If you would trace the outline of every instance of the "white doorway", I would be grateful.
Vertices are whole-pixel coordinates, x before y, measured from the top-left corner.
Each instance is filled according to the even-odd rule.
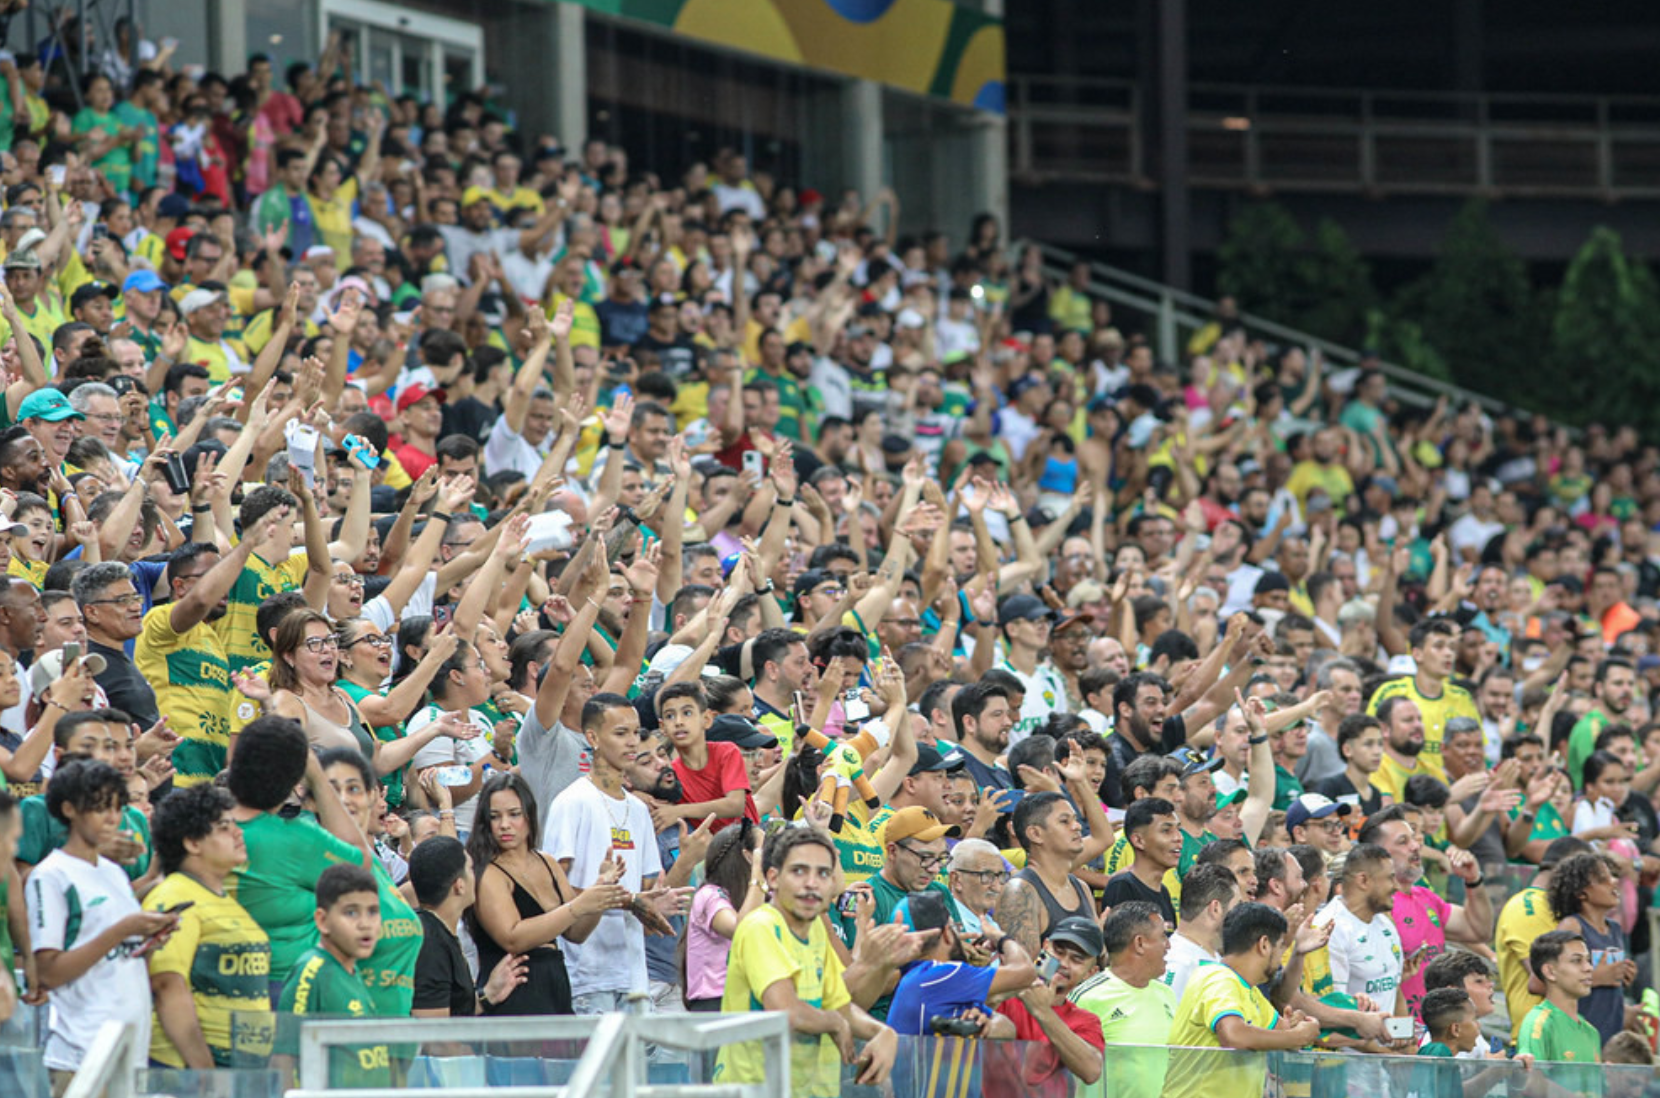
[[[354,70],[365,83],[380,82],[391,96],[410,94],[421,100],[447,106],[454,97],[484,84],[483,29],[478,25],[457,19],[413,11],[377,0],[321,0],[319,52],[331,31],[338,30],[349,40]]]

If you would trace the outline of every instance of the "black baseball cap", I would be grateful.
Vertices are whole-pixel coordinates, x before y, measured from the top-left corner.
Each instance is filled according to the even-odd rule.
[[[1046,941],[1068,943],[1083,951],[1088,956],[1098,958],[1104,950],[1104,941],[1101,929],[1094,919],[1078,916],[1061,919],[1048,933]]]
[[[744,750],[773,748],[779,744],[777,738],[764,730],[752,719],[741,714],[721,714],[714,719],[706,735],[706,741],[731,743]]]
[[[1035,596],[1026,594],[1016,594],[1004,600],[999,609],[999,624],[1003,625],[1022,620],[1053,620],[1054,614],[1043,601]]]
[[[916,775],[929,772],[946,772],[960,770],[966,765],[961,753],[953,750],[949,753],[943,753],[933,745],[919,744],[917,748],[918,756],[908,775]]]

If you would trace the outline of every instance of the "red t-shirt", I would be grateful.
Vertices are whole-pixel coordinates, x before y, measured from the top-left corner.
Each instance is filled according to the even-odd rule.
[[[988,1058],[982,1063],[987,1093],[994,1093],[992,1076],[1001,1076],[1005,1085],[999,1088],[1003,1092],[1047,1096],[1057,1080],[1063,1089],[1056,1091],[1060,1096],[1069,1093],[1071,1078],[1038,1022],[1018,998],[1011,998],[998,1005],[997,1011],[1014,1022],[1018,1044],[1009,1047],[1020,1051],[1018,1059],[1005,1062]],[[1100,1017],[1065,1000],[1058,1000],[1052,1008],[1068,1028],[1098,1050],[1104,1051],[1105,1044]],[[995,1046],[1007,1046],[1009,1042],[985,1042],[988,1053]]]
[[[691,804],[718,801],[734,789],[744,789],[744,817],[758,824],[759,816],[751,793],[747,770],[741,750],[735,744],[724,742],[707,742],[708,764],[700,770],[694,770],[678,755],[672,765],[682,787],[682,803]],[[716,819],[713,831],[717,832],[737,821],[737,817]],[[696,828],[702,820],[686,820],[688,828]]]
[[[394,443],[391,447],[400,464],[412,479],[417,479],[430,467],[437,463],[436,457],[426,454],[410,444],[402,444]]]

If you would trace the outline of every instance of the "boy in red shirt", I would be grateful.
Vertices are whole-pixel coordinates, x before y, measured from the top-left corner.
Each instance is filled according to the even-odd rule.
[[[712,734],[715,720],[699,682],[674,683],[661,689],[655,699],[660,725],[677,754],[673,766],[682,788],[682,803],[654,810],[654,825],[660,830],[683,818],[691,827],[713,814],[715,833],[743,817],[759,823],[759,816],[752,796],[743,751],[736,743],[723,741],[748,734],[768,740],[776,747],[776,739],[761,732],[752,722],[739,715],[721,715],[719,734]],[[729,728],[740,721],[745,727]]]

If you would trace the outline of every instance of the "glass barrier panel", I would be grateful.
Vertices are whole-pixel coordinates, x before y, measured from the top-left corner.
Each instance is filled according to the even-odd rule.
[[[48,1098],[51,1093],[50,1079],[40,1049],[15,1046],[5,1047],[0,1045],[0,1095],[10,1096],[15,1095],[19,1098]]]
[[[278,1071],[263,1069],[199,1071],[156,1069],[138,1072],[135,1081],[135,1094],[140,1095],[165,1095],[169,1098],[282,1098],[285,1089]]]

